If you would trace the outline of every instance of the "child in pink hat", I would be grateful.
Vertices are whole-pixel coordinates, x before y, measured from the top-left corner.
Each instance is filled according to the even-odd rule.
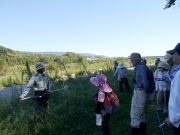
[[[103,108],[103,104],[105,99],[105,93],[109,93],[113,91],[112,90],[110,86],[106,83],[107,79],[107,77],[103,74],[99,74],[95,77],[90,78],[90,82],[96,86],[97,88],[98,86],[99,92],[97,93],[98,95],[97,103],[96,105],[95,114],[102,114],[103,119],[102,117],[101,133],[103,135],[110,135],[109,127],[110,113],[108,112],[104,112]]]

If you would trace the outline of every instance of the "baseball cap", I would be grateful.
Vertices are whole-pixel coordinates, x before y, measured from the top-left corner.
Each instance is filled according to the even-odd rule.
[[[180,56],[180,43],[178,43],[175,47],[174,49],[167,51],[165,52],[170,54],[173,55],[176,51]]]

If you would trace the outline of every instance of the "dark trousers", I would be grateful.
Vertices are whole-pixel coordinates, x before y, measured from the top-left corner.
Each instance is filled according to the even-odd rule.
[[[169,98],[170,96],[170,90],[166,90],[166,105],[168,109]]]
[[[172,125],[172,127],[174,135],[180,135],[180,125],[177,129],[176,127]]]
[[[130,87],[128,81],[128,79],[126,78],[121,78],[121,81],[119,81],[119,88],[120,92],[123,92],[123,83],[125,85],[127,92],[130,92]]]
[[[101,135],[110,135],[109,126],[110,114],[108,113],[107,112],[105,116],[103,116],[103,118],[101,128]]]
[[[49,108],[49,100],[48,99],[40,98],[41,99],[34,100],[34,106],[35,118],[37,121],[41,121],[42,119],[46,119],[47,117],[48,112]],[[34,94],[35,96],[39,96],[45,93],[46,93],[46,91],[44,92],[35,92]]]

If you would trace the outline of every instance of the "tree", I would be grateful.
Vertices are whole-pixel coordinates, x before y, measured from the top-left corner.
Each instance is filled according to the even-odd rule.
[[[168,1],[167,4],[167,6],[166,4],[164,9],[170,8],[172,5],[175,5],[176,0],[166,0]]]

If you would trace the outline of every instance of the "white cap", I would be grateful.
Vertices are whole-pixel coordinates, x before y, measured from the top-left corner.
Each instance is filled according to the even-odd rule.
[[[167,63],[172,57],[172,55],[168,53],[164,56],[164,60],[166,61],[163,61]]]

